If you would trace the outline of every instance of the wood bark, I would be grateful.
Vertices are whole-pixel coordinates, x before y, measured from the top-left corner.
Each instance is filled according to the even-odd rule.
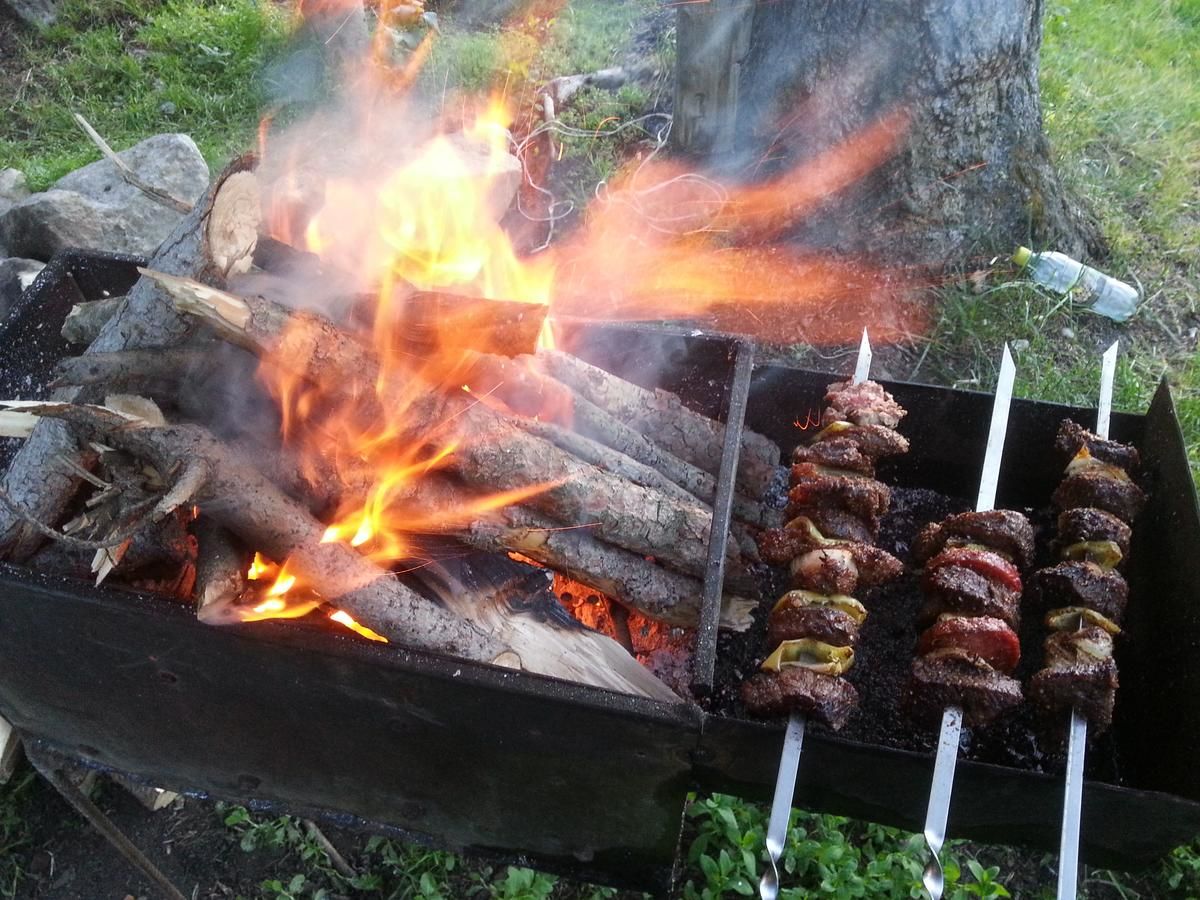
[[[601,539],[636,553],[654,557],[686,573],[700,575],[706,569],[706,552],[712,512],[698,503],[689,504],[617,478],[580,461],[547,442],[522,431],[514,422],[460,391],[442,391],[414,376],[387,380],[380,388],[379,402],[390,408],[404,409],[414,442],[457,437],[459,446],[445,461],[463,480],[489,492],[541,487],[526,503],[564,524],[588,524]],[[203,318],[215,331],[253,352],[263,355],[347,399],[369,395],[379,384],[379,367],[369,350],[322,317],[309,313],[298,313],[260,298],[242,298],[183,279],[153,274],[170,292],[181,310]],[[727,585],[747,591],[754,582],[741,560],[738,546],[728,537]]]
[[[708,418],[684,405],[677,396],[662,390],[649,390],[619,378],[574,356],[557,351],[540,352],[537,359],[546,372],[576,393],[648,437],[668,451],[713,475],[719,475],[725,430],[724,424]],[[780,449],[768,438],[746,429],[742,435],[740,459],[737,477],[737,485],[753,498],[763,496],[774,478],[780,461]]]
[[[59,522],[78,485],[77,467],[86,462],[68,429],[59,421],[48,419],[41,421],[17,453],[4,476],[3,488],[12,500],[34,518],[45,523]],[[176,310],[158,284],[144,277],[134,285],[118,312],[107,322],[87,352],[103,352],[150,347],[165,347],[180,342],[195,326],[194,320]],[[254,158],[242,157],[229,166],[192,211],[176,227],[154,255],[153,264],[158,270],[216,283],[224,281],[225,270],[216,266],[210,257],[208,235],[211,208],[227,179],[253,169]],[[26,560],[42,542],[42,536],[8,508],[0,508],[0,557],[18,561]],[[97,391],[66,388],[54,392],[52,399],[63,402],[92,402]]]
[[[918,263],[960,266],[971,257],[1011,252],[1016,245],[1054,246],[1075,256],[1105,252],[1097,220],[1063,190],[1042,127],[1038,77],[1044,3],[1040,0],[1003,0],[983,5],[962,0],[914,0],[902,4],[866,0],[811,3],[708,4],[680,7],[678,88],[687,123],[689,97],[704,93],[709,121],[704,129],[683,128],[678,136],[699,152],[737,150],[713,163],[770,177],[845,149],[850,154],[872,151],[854,140],[885,114],[902,107],[910,113],[909,128],[889,161],[791,228],[790,237],[806,244]],[[720,58],[726,91],[712,87],[717,76],[698,63],[717,61],[713,51],[740,42],[747,15],[751,17],[744,45]],[[702,139],[709,133],[735,135],[734,146]]]

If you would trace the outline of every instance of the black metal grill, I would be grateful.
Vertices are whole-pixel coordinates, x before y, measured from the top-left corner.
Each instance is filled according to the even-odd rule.
[[[457,849],[526,863],[584,879],[664,891],[673,880],[685,796],[690,789],[718,790],[766,800],[774,782],[782,727],[714,713],[695,703],[665,704],[547,678],[364,641],[314,625],[279,621],[212,629],[177,601],[5,565],[0,566],[0,711],[39,746],[166,787],[405,832]],[[1145,416],[1114,415],[1112,437],[1141,447],[1151,480],[1150,505],[1137,526],[1129,579],[1133,600],[1118,657],[1122,682],[1108,758],[1085,787],[1082,858],[1097,865],[1134,866],[1153,859],[1200,831],[1200,775],[1191,750],[1200,729],[1200,553],[1200,515],[1175,411],[1164,384]],[[567,341],[580,355],[636,382],[651,377],[702,410],[765,433],[786,448],[796,443],[795,415],[819,403],[828,375],[754,362],[752,349],[733,340],[646,328],[579,326]],[[815,731],[806,741],[795,804],[915,829],[923,818],[933,756],[858,742]],[[48,266],[0,335],[0,397],[37,398],[65,347],[57,332],[71,302],[124,292],[136,277],[131,258],[68,252]],[[906,409],[913,451],[882,474],[889,484],[932,488],[953,496],[972,496],[986,441],[990,396],[927,386],[887,383]],[[949,829],[954,836],[1055,848],[1061,804],[1060,776],[964,760],[960,762]],[[1050,404],[1014,401],[998,506],[1043,506],[1062,474],[1048,451],[1060,418],[1090,413]],[[698,694],[712,685],[718,650],[716,631],[717,559],[706,580],[704,625],[698,630],[695,665]],[[726,452],[714,532],[727,527],[734,440]]]

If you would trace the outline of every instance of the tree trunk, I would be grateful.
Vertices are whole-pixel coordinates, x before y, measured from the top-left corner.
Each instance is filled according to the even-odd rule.
[[[958,265],[1027,243],[1058,248],[1074,255],[1101,255],[1105,250],[1096,220],[1066,195],[1049,156],[1038,96],[1038,73],[1044,3],[1040,0],[998,0],[984,5],[960,0],[799,0],[754,5],[745,55],[733,62],[738,69],[736,101],[709,113],[732,121],[679,129],[676,138],[736,131],[736,152],[719,161],[724,168],[759,177],[780,173],[854,140],[865,128],[893,110],[904,107],[911,117],[906,132],[889,161],[791,227],[789,237],[803,243],[911,263]],[[736,45],[745,26],[743,13],[704,4],[680,7],[680,79],[693,69],[685,61],[704,47]],[[701,27],[683,25],[687,18],[702,19]],[[677,96],[687,96],[689,88],[681,83]],[[684,149],[711,150],[702,143]]]

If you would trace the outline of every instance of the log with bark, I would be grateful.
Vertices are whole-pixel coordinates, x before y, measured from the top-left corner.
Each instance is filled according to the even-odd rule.
[[[516,423],[459,390],[443,391],[411,375],[381,380],[380,368],[369,349],[319,315],[291,310],[261,298],[241,297],[185,279],[141,270],[165,286],[180,310],[201,318],[219,334],[324,387],[334,395],[361,403],[364,389],[379,387],[382,407],[405,410],[406,422],[398,423],[414,442],[455,439],[457,449],[443,462],[467,482],[489,491],[540,490],[524,502],[561,524],[589,524],[599,538],[630,551],[655,558],[687,574],[703,575],[712,512],[697,501],[689,503],[629,482],[582,462],[551,444],[525,432]],[[727,588],[752,591],[754,584],[734,540],[728,539]],[[668,395],[661,393],[653,397],[666,408]]]
[[[248,263],[258,225],[257,190],[252,157],[243,157],[231,163],[192,211],[175,228],[153,256],[152,265],[158,270],[220,284],[229,272],[243,269]],[[2,488],[24,518],[10,506],[0,507],[0,557],[20,561],[28,558],[45,539],[30,523],[30,519],[45,523],[59,523],[78,486],[78,472],[87,460],[63,422],[47,418],[39,423],[17,453],[4,476]],[[151,347],[168,347],[181,341],[194,328],[194,321],[164,301],[164,292],[153,280],[142,278],[135,284],[116,314],[107,320],[88,352],[102,352]],[[62,402],[95,402],[99,391],[64,388],[54,392],[51,399]]]
[[[49,403],[23,408],[29,413],[61,421],[88,441],[102,441],[150,463],[162,474],[182,472],[149,518],[160,518],[185,503],[195,503],[204,514],[271,559],[286,560],[297,579],[377,633],[403,644],[481,662],[520,667],[674,703],[678,698],[609,638],[592,633],[584,640],[590,661],[581,665],[579,638],[572,638],[566,649],[555,629],[531,617],[497,616],[489,604],[461,604],[454,613],[418,593],[344,543],[324,541],[326,527],[260,473],[252,462],[196,425],[155,425],[97,406]],[[189,486],[186,491],[176,489],[181,483]]]

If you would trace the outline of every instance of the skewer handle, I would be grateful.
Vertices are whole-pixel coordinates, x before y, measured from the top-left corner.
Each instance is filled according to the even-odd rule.
[[[922,876],[922,882],[932,900],[940,900],[944,891],[944,875],[940,855],[946,836],[946,829],[962,726],[962,709],[956,706],[948,706],[943,714],[933,777],[924,829],[924,837],[929,853],[929,859]]]
[[[759,893],[762,900],[776,900],[779,889],[778,861],[781,857],[787,834],[806,722],[805,718],[797,713],[789,717],[782,751],[766,838],[770,865],[760,878]]]

